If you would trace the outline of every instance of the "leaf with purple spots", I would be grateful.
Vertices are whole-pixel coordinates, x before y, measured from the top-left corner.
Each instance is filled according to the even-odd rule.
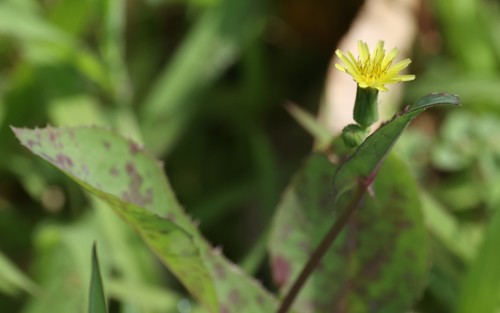
[[[112,132],[97,128],[48,128],[36,130],[13,128],[14,132],[23,145],[39,156],[54,165],[82,186],[89,192],[103,200],[141,236],[145,242],[158,257],[199,301],[211,312],[269,312],[275,311],[277,301],[260,285],[240,269],[232,264],[204,240],[196,227],[180,206],[159,163],[138,145]]]
[[[407,311],[419,295],[425,282],[427,267],[426,236],[421,214],[417,189],[414,179],[405,165],[395,157],[390,157],[384,163],[394,144],[410,122],[426,108],[442,104],[459,105],[458,97],[442,94],[432,94],[421,99],[413,106],[384,125],[366,140],[349,159],[340,165],[332,164],[326,154],[316,154],[311,156],[286,190],[273,221],[269,244],[273,279],[283,295],[287,292],[319,243],[351,199],[358,184],[373,182],[370,195],[365,195],[362,204],[353,215],[303,287],[294,303],[297,312],[378,312],[397,313]]]

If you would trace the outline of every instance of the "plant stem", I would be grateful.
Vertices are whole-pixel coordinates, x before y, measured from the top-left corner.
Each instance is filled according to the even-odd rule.
[[[288,312],[294,301],[297,295],[308,278],[312,273],[319,263],[324,255],[328,250],[348,221],[353,212],[360,206],[364,195],[369,185],[366,183],[360,183],[356,193],[351,201],[339,218],[332,226],[319,245],[313,253],[295,281],[283,300],[277,312],[278,313],[284,313]]]

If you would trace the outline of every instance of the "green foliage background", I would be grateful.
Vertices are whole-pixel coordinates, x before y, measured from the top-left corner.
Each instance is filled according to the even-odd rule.
[[[99,256],[112,312],[190,312],[199,310],[186,292],[131,231],[98,200],[85,195],[77,185],[49,165],[29,154],[15,139],[9,125],[31,127],[95,124],[113,129],[143,144],[162,160],[175,193],[192,218],[200,222],[201,232],[215,245],[222,246],[225,254],[273,290],[265,249],[264,233],[287,183],[311,150],[312,138],[283,110],[284,99],[290,99],[311,111],[317,111],[328,63],[338,40],[347,29],[361,2],[286,1],[228,0],[70,1],[2,0],[0,4],[0,312],[73,312],[84,303],[90,276],[90,253],[93,240],[99,241]],[[431,249],[430,272],[425,292],[415,307],[416,312],[494,312],[498,306],[500,218],[496,211],[500,201],[500,102],[497,91],[500,86],[500,10],[498,2],[466,0],[457,1],[437,0],[422,8],[419,38],[415,45],[412,72],[417,74],[417,81],[406,84],[405,104],[434,90],[460,94],[464,106],[459,110],[437,110],[425,112],[401,138],[396,149],[418,180]]]

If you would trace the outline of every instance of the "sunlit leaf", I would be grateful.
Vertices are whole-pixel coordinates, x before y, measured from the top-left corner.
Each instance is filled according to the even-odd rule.
[[[91,15],[95,13],[96,9],[98,9],[97,2],[90,0],[85,0],[76,2],[69,0],[63,0],[52,3],[48,8],[48,19],[54,24],[68,33],[75,35],[82,35],[91,20]]]
[[[26,55],[33,60],[58,61],[69,61],[84,74],[89,78],[97,83],[104,89],[109,88],[109,84],[107,74],[100,61],[95,54],[88,49],[76,39],[43,19],[39,13],[34,10],[28,10],[26,6],[20,4],[13,1],[0,2],[0,34],[15,38],[22,46]]]
[[[217,251],[212,249],[203,239],[189,217],[184,214],[173,193],[159,163],[155,160],[138,145],[111,132],[96,128],[47,128],[34,130],[22,129],[14,129],[15,134],[26,147],[64,172],[90,192],[106,202],[139,234],[159,258],[199,301],[213,312],[241,312],[272,311],[275,306],[275,300],[260,286],[236,267],[231,264]]]
[[[40,226],[34,235],[35,251],[35,257],[32,265],[35,276],[42,290],[39,296],[29,298],[21,313],[48,313],[85,312],[87,305],[87,298],[91,266],[89,262],[89,251],[95,238],[95,225],[90,215],[86,214],[80,218],[77,222],[70,225],[60,225],[49,223]]]
[[[142,308],[142,311],[147,310],[147,312],[173,312],[177,306],[178,302],[182,300],[182,297],[165,288],[155,287],[142,284],[128,283],[120,279],[106,281],[106,291],[110,298],[118,299],[123,303],[135,304],[138,307]]]
[[[89,260],[89,252],[93,242],[97,240],[101,251],[107,252],[99,257],[100,268],[111,268],[117,272],[121,273],[119,280],[122,287],[127,288],[127,293],[117,292],[113,281],[109,282],[109,275],[106,280],[106,290],[109,297],[120,302],[122,308],[128,312],[157,313],[156,309],[158,301],[149,302],[150,299],[159,297],[158,292],[152,292],[149,298],[142,295],[153,287],[150,279],[145,278],[143,265],[153,260],[135,234],[129,234],[127,225],[102,203],[98,203],[93,213],[90,209],[74,223],[68,224],[60,224],[46,223],[38,228],[34,236],[36,251],[32,266],[36,278],[43,292],[34,297],[29,298],[22,313],[49,313],[86,312],[91,271]],[[169,291],[165,289],[162,294],[165,301]],[[163,307],[163,311],[176,307],[172,305],[168,308]],[[158,269],[154,267],[147,269],[153,271]],[[135,292],[134,298],[129,295]],[[136,288],[142,288],[140,293]]]

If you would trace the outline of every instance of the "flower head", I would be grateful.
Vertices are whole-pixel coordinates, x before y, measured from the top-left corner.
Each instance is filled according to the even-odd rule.
[[[383,41],[378,41],[371,55],[365,42],[359,41],[358,46],[359,56],[357,60],[350,51],[345,54],[341,50],[336,50],[336,54],[345,65],[335,64],[336,68],[351,75],[360,88],[372,88],[381,91],[388,91],[385,84],[393,84],[402,81],[410,81],[415,79],[415,75],[400,75],[399,72],[405,68],[411,63],[410,59],[403,60],[390,67],[399,52],[398,48],[394,48],[386,55]]]

